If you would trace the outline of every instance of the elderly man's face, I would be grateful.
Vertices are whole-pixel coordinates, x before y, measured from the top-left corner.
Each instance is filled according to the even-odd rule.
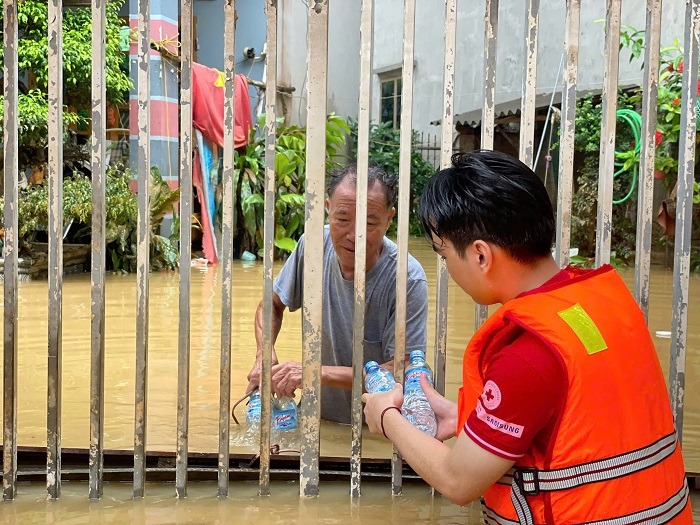
[[[341,270],[345,279],[350,279],[354,277],[355,257],[355,228],[356,206],[356,192],[354,182],[347,180],[340,183],[336,188],[332,196],[327,201],[331,239],[340,264]],[[367,203],[367,260],[366,268],[368,272],[380,256],[383,245],[383,238],[390,224],[395,212],[394,208],[387,205],[385,192],[381,183],[375,182],[368,188]]]

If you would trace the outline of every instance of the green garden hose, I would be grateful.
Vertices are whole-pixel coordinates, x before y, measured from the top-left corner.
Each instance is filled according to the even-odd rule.
[[[634,136],[634,154],[637,159],[640,153],[641,143],[640,139],[641,135],[642,121],[641,117],[636,111],[628,109],[617,110],[617,118],[623,120],[629,124]],[[613,204],[621,204],[628,200],[632,195],[636,186],[638,178],[639,163],[637,160],[632,167],[632,178],[629,190],[625,196],[620,199],[613,200]],[[624,166],[625,162],[616,160],[615,165],[619,170],[614,173],[614,178],[625,172]],[[615,151],[616,158],[618,158],[622,153]]]

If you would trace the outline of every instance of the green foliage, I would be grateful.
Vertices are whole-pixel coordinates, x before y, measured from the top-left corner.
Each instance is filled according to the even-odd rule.
[[[399,147],[400,131],[392,128],[392,123],[370,124],[369,162],[389,173],[399,174],[400,145]],[[435,173],[435,169],[431,163],[424,159],[414,146],[411,153],[411,171],[409,223],[409,234],[414,235],[422,235],[422,228],[418,213],[418,208],[421,194],[428,179]],[[357,157],[357,122],[349,119],[349,125],[354,139],[352,144],[351,151],[353,157]],[[412,134],[412,146],[418,145],[418,137],[415,130]]]
[[[18,42],[18,70],[21,78],[30,73],[34,76],[37,88],[29,90],[23,84],[18,99],[19,108],[20,146],[32,145],[45,148],[47,140],[48,95],[48,6],[44,0],[25,0],[18,3],[18,26],[21,36]],[[67,8],[63,12],[63,81],[65,106],[78,110],[90,108],[92,47],[91,40],[91,8]],[[120,47],[120,27],[122,23],[118,16],[119,10],[125,0],[115,0],[106,4],[106,94],[108,103],[122,104],[132,84],[127,74],[119,67],[126,58]],[[65,110],[64,117],[64,126],[85,121],[75,112]],[[3,13],[0,9],[0,33],[4,37],[2,26]],[[4,51],[0,48],[0,63],[4,64]],[[4,105],[0,96],[0,108]]]
[[[304,229],[306,173],[306,143],[307,131],[305,127],[291,126],[278,126],[275,156],[276,183],[275,188],[275,247],[282,252],[292,252]],[[237,196],[234,202],[236,225],[241,220],[243,240],[241,248],[262,256],[264,225],[265,137],[260,137],[247,144],[245,154],[236,153],[235,187]],[[346,142],[346,136],[350,131],[344,119],[331,113],[327,118],[326,127],[326,167],[329,171],[338,165],[332,159],[340,157]],[[260,116],[259,128],[264,129],[264,116]],[[284,122],[279,118],[278,124]]]
[[[678,146],[680,131],[682,76],[684,67],[683,56],[683,51],[679,44],[679,40],[675,39],[673,45],[664,47],[660,50],[660,71],[658,91],[657,142],[655,165],[656,170],[664,176],[663,181],[668,188],[672,188],[677,179],[678,167]],[[645,47],[645,31],[636,29],[630,26],[623,26],[620,48],[630,48],[630,62],[636,59],[640,60],[640,67],[643,67],[642,58],[642,53]],[[641,86],[637,95],[641,100]],[[700,81],[697,88],[700,94]]]
[[[108,268],[114,271],[134,272],[136,265],[136,233],[138,213],[137,196],[129,189],[130,172],[111,169],[107,173],[105,193],[106,200],[105,235]],[[155,167],[151,169],[151,268],[155,270],[162,268],[175,269],[178,264],[177,234],[167,238],[156,234],[166,212],[174,211],[174,204],[179,200],[179,190],[171,190]],[[19,234],[22,252],[31,252],[37,231],[45,230],[48,223],[48,188],[46,179],[42,184],[28,186],[20,190],[18,210]],[[89,179],[77,173],[63,180],[63,216],[65,224],[71,221],[82,227],[73,236],[73,241],[89,241],[92,216],[92,185]],[[4,208],[4,201],[0,197],[0,217]]]
[[[593,253],[595,246],[595,231],[597,219],[597,186],[602,104],[598,97],[589,95],[577,101],[575,149],[584,156],[583,166],[577,173],[577,186],[572,205],[572,244],[578,246],[584,260]],[[673,45],[662,49],[660,59],[660,76],[658,92],[658,105],[655,167],[658,174],[664,177],[664,184],[671,188],[677,180],[678,164],[678,144],[680,131],[681,95],[681,85],[683,66],[683,55],[677,39]],[[612,247],[621,261],[629,262],[634,256],[636,208],[636,192],[632,192],[630,200],[625,205],[613,206],[613,228]],[[625,194],[632,183],[631,177],[639,162],[639,145],[635,143],[630,127],[618,121],[616,140],[617,160],[621,162],[624,173],[620,178],[615,180],[615,195]],[[642,59],[645,46],[645,31],[629,26],[622,26],[620,48],[629,50],[629,62]],[[642,87],[628,93],[618,93],[618,109],[629,109],[641,114]],[[695,183],[694,202],[700,202],[700,185]]]

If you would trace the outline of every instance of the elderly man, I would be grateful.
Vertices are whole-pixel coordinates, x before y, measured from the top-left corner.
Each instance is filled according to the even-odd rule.
[[[352,374],[354,291],[356,193],[356,166],[349,166],[331,176],[326,203],[329,224],[324,229],[323,305],[321,418],[342,423],[350,423]],[[397,245],[385,236],[395,213],[397,178],[377,168],[370,168],[368,175],[366,265],[365,361],[374,360],[393,370],[395,322]],[[279,334],[285,309],[294,311],[302,307],[304,254],[304,240],[303,236],[274,282],[272,332],[273,344]],[[427,339],[426,327],[428,308],[427,282],[424,270],[414,258],[409,255],[407,291],[406,353],[418,349],[425,350]],[[294,360],[279,364],[273,347],[272,389],[279,396],[292,396],[301,385],[302,365]],[[256,360],[248,376],[250,392],[260,381],[262,342],[262,301],[256,311],[255,332],[257,347]]]

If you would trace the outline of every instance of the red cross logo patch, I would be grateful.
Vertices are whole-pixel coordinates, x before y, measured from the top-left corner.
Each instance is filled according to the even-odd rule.
[[[486,409],[490,410],[494,410],[500,405],[501,401],[501,391],[494,381],[488,380],[484,386],[484,390],[481,396],[481,398]]]

